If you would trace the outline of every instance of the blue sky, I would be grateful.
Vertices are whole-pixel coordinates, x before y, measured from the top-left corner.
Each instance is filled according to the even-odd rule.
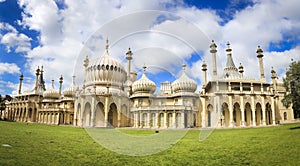
[[[210,78],[210,65],[211,61],[208,50],[210,42],[213,38],[218,46],[218,73],[221,77],[226,58],[225,48],[227,41],[230,41],[236,66],[242,63],[245,69],[245,75],[251,78],[258,78],[258,61],[255,54],[257,46],[261,45],[264,51],[264,59],[265,73],[269,81],[271,66],[277,71],[280,79],[284,76],[284,72],[290,62],[290,59],[299,60],[300,54],[300,12],[297,8],[300,4],[297,0],[282,1],[278,0],[242,0],[222,1],[218,0],[152,1],[143,0],[138,2],[129,0],[119,1],[75,1],[52,0],[38,1],[22,0],[18,1],[10,0],[0,0],[0,95],[10,94],[15,95],[17,91],[20,72],[25,75],[23,91],[32,90],[34,83],[36,66],[44,65],[46,86],[49,86],[52,79],[56,79],[56,87],[60,75],[64,76],[64,88],[68,87],[71,82],[72,75],[76,75],[76,81],[78,85],[82,84],[82,76],[83,72],[82,63],[85,52],[84,48],[95,34],[103,37],[93,43],[96,50],[92,53],[88,52],[91,58],[96,58],[102,55],[105,45],[105,38],[109,36],[111,49],[110,54],[125,64],[124,55],[128,47],[132,47],[134,54],[133,66],[140,76],[141,72],[141,67],[144,63],[149,66],[148,75],[157,85],[164,81],[173,81],[180,76],[181,64],[185,62],[188,66],[187,70],[191,78],[195,79],[200,87],[202,78],[201,65],[205,60],[208,64],[208,70]]]

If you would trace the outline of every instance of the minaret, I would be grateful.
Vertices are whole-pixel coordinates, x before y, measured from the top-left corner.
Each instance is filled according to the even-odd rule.
[[[262,55],[263,51],[260,47],[259,45],[256,52],[257,54],[257,56],[259,59],[260,75],[260,79],[262,82],[266,82],[266,79],[264,75],[263,58],[262,60],[263,54]]]
[[[132,52],[130,49],[131,48],[129,48],[126,54],[127,64],[127,68],[128,66],[127,71],[127,80],[132,80],[130,79],[131,67],[131,62],[133,53]]]
[[[37,90],[38,86],[38,79],[40,72],[39,65],[38,68],[36,71],[36,79],[35,90]]]
[[[23,74],[21,72],[20,78],[19,89],[18,94],[21,94],[22,83],[23,79]]]
[[[43,78],[43,74],[44,70],[43,72],[43,66],[41,66],[40,77],[40,83],[39,83],[41,87],[41,89],[45,91],[46,90],[45,86],[45,82]]]
[[[239,69],[240,76],[242,79],[243,75],[243,71],[244,72],[242,64],[240,62],[240,65],[238,69]]]
[[[83,65],[85,69],[84,78],[84,86],[85,86],[87,79],[87,68],[89,64],[89,59],[87,55],[84,61],[84,64]]]
[[[216,80],[217,78],[217,65],[216,60],[217,46],[214,42],[214,40],[212,40],[212,42],[210,46],[210,52],[212,55],[212,59],[213,73],[213,80]]]
[[[273,88],[276,92],[277,88],[276,83],[277,85],[276,80],[277,76],[276,72],[272,66],[271,72],[271,76],[273,85]]]
[[[203,77],[203,83],[202,81],[203,87],[206,85],[207,81],[207,71],[206,73],[207,69],[207,66],[205,62],[205,60],[202,65]]]
[[[59,93],[61,96],[62,88],[63,78],[61,74],[61,77],[59,78],[59,82],[60,86],[59,89]]]

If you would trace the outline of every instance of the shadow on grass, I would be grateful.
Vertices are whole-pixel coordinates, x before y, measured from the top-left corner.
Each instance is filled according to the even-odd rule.
[[[300,126],[296,126],[298,127],[293,127],[289,129],[292,130],[300,129]]]

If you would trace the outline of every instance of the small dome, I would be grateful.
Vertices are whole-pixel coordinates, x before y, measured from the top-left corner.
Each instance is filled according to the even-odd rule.
[[[173,90],[175,93],[180,92],[195,92],[197,88],[197,85],[195,81],[187,76],[185,70],[186,65],[184,64],[183,63],[183,68],[182,75],[176,80],[172,83],[172,86]]]
[[[87,74],[87,84],[108,86],[106,85],[110,84],[114,86],[118,87],[122,86],[126,80],[127,73],[126,72],[123,66],[120,62],[109,55],[108,48],[108,39],[107,41],[105,54],[102,56],[90,62],[87,58],[85,61],[84,66],[86,66]]]
[[[153,94],[155,92],[156,88],[156,84],[152,81],[146,76],[146,68],[144,65],[143,69],[144,67],[144,72],[141,78],[133,83],[132,86],[133,93],[143,92],[144,93],[149,93]]]
[[[73,78],[71,86],[65,89],[63,92],[64,97],[74,97],[75,95],[76,89],[77,87],[75,85],[75,76],[73,76]]]
[[[48,90],[44,91],[43,94],[44,99],[58,99],[60,96],[59,92],[54,88],[54,80],[52,80],[52,87]]]

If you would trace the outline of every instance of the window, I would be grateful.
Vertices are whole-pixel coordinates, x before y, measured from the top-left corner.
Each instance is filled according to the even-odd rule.
[[[284,115],[284,120],[287,120],[287,112],[284,112],[283,117]]]

